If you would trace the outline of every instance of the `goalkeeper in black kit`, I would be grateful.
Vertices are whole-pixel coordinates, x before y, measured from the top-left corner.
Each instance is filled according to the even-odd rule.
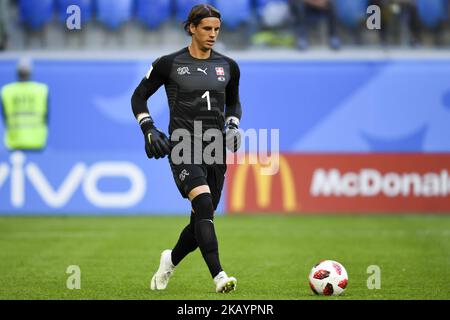
[[[146,155],[150,158],[164,158],[167,154],[175,182],[182,196],[191,202],[191,211],[190,222],[182,231],[177,242],[172,250],[164,250],[161,255],[159,268],[151,279],[150,288],[154,290],[164,290],[176,266],[191,252],[199,248],[213,278],[216,291],[225,293],[236,289],[237,279],[227,275],[222,268],[219,256],[217,239],[213,219],[221,196],[226,170],[226,148],[236,153],[242,139],[238,128],[242,113],[239,95],[240,69],[235,61],[213,50],[221,25],[221,16],[219,11],[209,4],[193,6],[183,27],[192,38],[191,44],[177,52],[156,59],[145,77],[137,87],[132,97],[132,110],[144,134]],[[146,101],[163,85],[165,86],[170,110],[169,139],[162,131],[158,130],[150,115]],[[210,153],[214,160],[205,159],[205,152],[208,148],[208,142],[221,146]],[[209,138],[205,138],[209,132],[220,132]],[[194,145],[200,142],[200,149]]]

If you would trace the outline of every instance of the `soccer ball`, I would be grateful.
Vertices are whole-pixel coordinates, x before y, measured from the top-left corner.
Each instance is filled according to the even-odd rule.
[[[312,290],[315,294],[328,296],[333,295],[339,295],[343,293],[347,285],[348,281],[348,276],[345,268],[339,263],[335,261],[331,260],[324,260],[315,265],[312,269],[309,275],[309,284]]]

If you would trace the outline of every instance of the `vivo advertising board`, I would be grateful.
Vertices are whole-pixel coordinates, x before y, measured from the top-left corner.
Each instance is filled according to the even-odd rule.
[[[171,180],[171,172],[167,161],[156,161],[150,165],[148,160],[140,154],[125,154],[115,155],[111,153],[92,153],[63,154],[51,152],[45,152],[41,154],[14,152],[1,160],[0,165],[0,206],[2,214],[16,214],[20,213],[33,214],[84,214],[88,213],[121,214],[148,214],[153,213],[164,214],[188,212],[190,204],[179,196],[177,188]]]

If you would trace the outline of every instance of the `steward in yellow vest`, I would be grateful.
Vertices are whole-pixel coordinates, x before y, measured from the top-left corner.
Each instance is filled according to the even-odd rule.
[[[27,65],[19,65],[18,70],[19,81],[5,85],[1,91],[2,111],[5,122],[5,129],[4,142],[7,148],[11,150],[36,150],[43,149],[46,145],[48,133],[48,88],[46,84],[30,81],[31,66]]]

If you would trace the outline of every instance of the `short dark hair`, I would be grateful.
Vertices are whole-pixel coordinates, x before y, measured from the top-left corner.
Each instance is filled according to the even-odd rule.
[[[209,4],[198,4],[200,5],[195,5],[191,10],[186,21],[184,21],[184,29],[189,35],[193,35],[190,31],[190,25],[194,23],[194,26],[198,26],[198,25],[202,19],[210,17],[214,17],[219,19],[220,20],[221,19],[221,15],[218,9]]]

